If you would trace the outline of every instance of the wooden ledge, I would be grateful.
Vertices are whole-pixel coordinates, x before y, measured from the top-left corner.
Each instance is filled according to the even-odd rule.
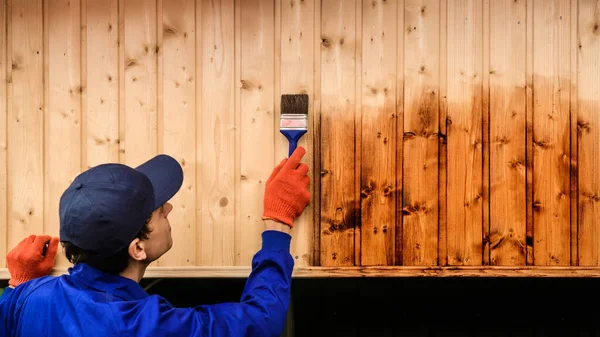
[[[293,278],[333,278],[376,277],[503,277],[570,278],[600,278],[600,267],[543,267],[539,266],[525,267],[466,266],[456,267],[416,267],[387,266],[383,267],[295,267]],[[243,266],[219,267],[152,267],[147,270],[144,278],[247,278],[250,272],[250,267]],[[8,269],[0,269],[0,280],[7,280],[9,276]],[[66,273],[67,269],[54,269],[51,275],[58,275]]]

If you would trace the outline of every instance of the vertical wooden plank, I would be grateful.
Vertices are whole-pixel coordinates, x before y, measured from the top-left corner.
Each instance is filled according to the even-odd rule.
[[[396,113],[396,156],[395,160],[396,164],[396,188],[394,193],[396,194],[395,217],[395,250],[394,265],[402,265],[403,261],[403,257],[402,253],[403,247],[403,216],[402,218],[403,173],[402,166],[404,153],[403,150],[403,143],[400,141],[404,131],[404,65],[405,53],[404,47],[405,7],[405,0],[399,0],[397,4],[397,8],[396,18],[397,22],[396,27],[396,36],[397,40],[396,47],[397,50],[396,55]]]
[[[533,120],[533,147],[534,153],[533,174],[534,202],[533,206],[534,234],[534,264],[539,265],[570,265],[570,124],[569,107],[570,85],[570,0],[553,0],[551,1],[534,1],[533,39],[535,42],[533,70],[534,75],[533,92],[534,101]]]
[[[490,133],[490,241],[492,265],[525,265],[526,261],[526,169],[525,165],[526,147],[525,143],[526,103],[526,26],[526,1],[503,0],[490,2],[490,11],[495,14],[490,17]]]
[[[7,74],[8,70],[7,63],[7,33],[6,29],[7,25],[7,0],[0,0],[0,220],[0,256],[6,256],[8,248],[7,245],[8,230],[7,225],[8,216],[7,211],[7,121]],[[6,263],[6,259],[0,259],[0,268],[5,268]]]
[[[596,266],[600,264],[600,227],[598,223],[600,216],[600,165],[600,150],[598,146],[600,142],[600,64],[597,59],[600,54],[600,0],[579,0],[579,7],[578,27],[579,33],[578,56],[578,77],[572,80],[576,80],[577,89],[578,119],[578,140],[579,203],[579,227],[578,231],[579,247],[578,259],[581,266]]]
[[[403,139],[404,149],[403,166],[404,170],[403,203],[403,265],[436,265],[438,261],[438,192],[439,82],[439,58],[440,46],[439,42],[440,6],[437,0],[405,0],[405,51],[410,51],[410,57],[405,57],[405,86],[404,90],[405,100],[404,131]]]
[[[141,164],[158,153],[157,140],[157,57],[158,48],[156,33],[157,16],[156,0],[129,0],[124,2],[124,46],[124,89],[124,116],[123,124],[124,133],[119,138],[125,142],[121,159],[124,164],[134,166]]]
[[[240,225],[234,227],[234,231],[233,238],[235,243],[234,250],[234,265],[248,265],[248,259],[243,261],[244,257],[242,255],[243,235],[246,230],[242,224],[242,204],[244,201],[241,196],[242,174],[242,139],[241,141],[242,127],[242,9],[241,0],[234,0],[234,20],[233,24],[234,28],[233,34],[235,38],[234,45],[234,77],[234,93],[233,97],[234,103],[234,123],[236,128],[235,139],[235,149],[234,153],[235,159],[234,171],[233,176],[235,177],[234,194],[238,196],[235,200],[235,204],[233,214],[235,223]],[[250,243],[255,245],[255,242]]]
[[[448,2],[448,42],[447,63],[448,67],[447,90],[447,149],[448,153],[447,172],[447,192],[450,197],[447,202],[448,265],[482,265],[482,216],[483,212],[482,169],[483,160],[482,131],[482,100],[483,4],[481,0],[458,0]]]
[[[275,99],[274,88],[274,2],[270,0],[254,0],[240,2],[241,18],[241,83],[240,152],[241,178],[240,192],[241,205],[239,211],[241,216],[240,220],[241,232],[240,241],[236,245],[236,253],[241,254],[240,261],[242,265],[250,265],[253,254],[260,249],[260,235],[264,228],[261,218],[263,210],[263,199],[265,184],[273,168],[276,161],[278,162],[287,156],[287,152],[276,160],[274,158],[275,115],[274,106]],[[295,234],[293,240],[299,240]]]
[[[533,113],[534,109],[533,94],[533,84],[534,40],[533,28],[534,24],[533,17],[533,0],[527,0],[526,11],[527,22],[526,33],[526,127],[526,211],[526,244],[527,248],[526,257],[526,265],[534,265],[533,232],[533,166],[534,162],[533,153]]]
[[[482,123],[483,129],[483,195],[482,199],[483,203],[483,265],[490,265],[491,254],[490,241],[490,183],[490,90],[490,57],[491,29],[490,0],[483,0],[483,67],[482,76],[483,86],[482,91],[483,95],[482,100],[483,119]]]
[[[358,43],[362,41],[363,30],[362,28],[363,12],[362,1],[355,1],[355,20],[354,24],[355,30],[355,70],[354,87],[356,99],[354,103],[356,108],[354,116],[354,140],[355,144],[354,151],[354,158],[357,169],[354,170],[355,182],[354,180],[355,196],[354,209],[361,210],[361,200],[362,170],[360,169],[362,160],[362,70],[362,45]],[[355,221],[354,225],[355,231],[354,236],[355,264],[360,264],[362,251],[361,240],[362,242],[362,212],[356,211],[359,216],[355,216]]]
[[[579,23],[578,0],[571,0],[570,15],[570,65],[570,98],[569,102],[570,106],[570,152],[571,156],[570,161],[570,232],[570,249],[571,257],[570,265],[575,266],[579,265],[578,260],[578,194],[579,190],[578,185],[578,174],[577,170],[578,156],[578,137],[577,133],[578,127],[578,98],[577,88],[578,66],[578,29]]]
[[[321,199],[321,181],[320,177],[321,173],[321,141],[320,137],[321,133],[321,45],[321,18],[322,0],[315,0],[313,7],[314,11],[313,22],[314,31],[311,37],[313,45],[313,65],[314,69],[313,82],[314,89],[312,102],[313,106],[313,116],[308,120],[312,123],[313,137],[313,177],[311,181],[312,189],[312,194],[313,214],[312,218],[313,236],[313,252],[312,265],[320,265],[320,239]]]
[[[81,26],[80,22],[81,10],[79,1],[61,0],[48,2],[46,19],[48,64],[46,69],[47,111],[44,119],[45,133],[45,140],[44,191],[45,195],[44,220],[45,224],[44,233],[55,236],[59,234],[59,222],[58,212],[60,197],[76,175],[81,172],[81,94],[84,89],[81,84]],[[56,266],[64,266],[68,264],[63,254],[58,254]]]
[[[201,148],[202,175],[198,185],[202,191],[202,219],[200,239],[201,243],[201,265],[234,265],[234,233],[235,179],[234,174],[236,158],[231,155],[235,149],[234,83],[234,0],[202,0],[202,27],[200,32],[202,36],[202,72],[203,80],[200,117],[202,129],[197,147]]]
[[[195,72],[196,76],[195,99],[196,107],[195,111],[196,127],[195,139],[196,159],[196,170],[195,174],[196,184],[196,198],[195,203],[196,215],[196,230],[195,234],[196,242],[195,251],[196,265],[200,265],[203,261],[202,257],[204,248],[201,236],[204,230],[203,222],[204,212],[204,196],[207,194],[202,185],[203,181],[203,171],[204,161],[202,147],[202,140],[204,136],[203,127],[203,119],[202,114],[204,85],[203,76],[204,59],[203,50],[203,0],[195,0],[195,32],[194,36],[195,42]]]
[[[355,27],[356,5],[354,1],[342,0],[328,0],[322,2],[321,15],[321,131],[321,164],[321,196],[320,205],[321,211],[320,226],[321,230],[320,237],[321,242],[320,261],[321,266],[350,266],[355,264],[354,236],[355,224],[359,211],[356,207],[355,182],[355,105],[356,95],[355,82],[356,78],[355,63],[356,34]]]
[[[119,162],[119,156],[119,68],[119,37],[118,14],[118,0],[112,0],[105,2],[89,0],[86,7],[87,18],[86,30],[87,38],[85,46],[86,50],[87,83],[85,92],[86,98],[85,120],[87,141],[86,146],[87,160],[84,164],[90,167],[109,162]]]
[[[440,2],[440,25],[439,42],[440,46],[439,55],[439,109],[438,118],[439,126],[438,149],[438,243],[438,265],[448,265],[448,218],[447,205],[448,185],[447,181],[448,177],[448,150],[447,135],[448,101],[448,59],[448,1],[444,0]]]
[[[361,117],[361,219],[361,265],[394,265],[395,250],[394,245],[395,238],[396,180],[396,107],[396,54],[397,50],[396,25],[397,3],[380,0],[362,2],[362,50]]]
[[[314,117],[314,54],[315,50],[314,39],[314,24],[315,0],[306,0],[302,1],[281,1],[281,35],[280,39],[281,49],[281,59],[280,86],[281,94],[297,94],[304,93],[309,96],[309,123],[308,132],[301,138],[300,145],[306,148],[307,152],[303,160],[309,167],[309,175],[311,179],[310,192],[314,197],[314,180],[320,176],[314,169],[314,130],[312,121]],[[314,240],[314,232],[311,217],[317,204],[313,200],[299,218],[294,232],[294,240],[292,240],[291,253],[296,262],[296,266],[305,266],[312,265],[312,247]],[[277,163],[287,155],[287,146],[283,149],[277,149],[275,163]],[[280,102],[280,98],[276,96],[275,103]],[[283,137],[276,132],[276,137]]]
[[[235,199],[234,214],[234,222],[241,225],[234,227],[234,265],[248,265],[251,261],[241,254],[245,242],[243,236],[247,229],[242,224],[242,205],[246,203],[241,194],[243,178],[242,169],[242,155],[241,150],[243,145],[241,139],[243,131],[242,128],[242,70],[242,19],[241,0],[234,0],[234,92],[234,123],[236,127],[234,157],[235,155],[234,176],[234,194],[240,197]],[[257,243],[255,240],[249,243],[253,245]]]
[[[158,84],[162,87],[163,98],[162,105],[162,123],[164,132],[159,140],[162,144],[162,152],[170,155],[177,159],[183,168],[184,180],[180,192],[170,201],[176,211],[171,213],[170,220],[172,224],[172,235],[175,249],[161,258],[160,264],[168,266],[196,265],[196,214],[195,209],[196,199],[196,157],[195,148],[196,126],[196,98],[195,93],[196,87],[195,38],[195,0],[171,0],[162,2],[162,17],[159,22],[162,22],[162,67],[164,71],[163,82]]]
[[[8,75],[7,132],[10,149],[7,153],[8,217],[8,247],[13,247],[27,235],[43,233],[44,229],[44,174],[44,90],[43,7],[42,1],[23,1],[9,0],[9,16],[7,57],[12,64]]]

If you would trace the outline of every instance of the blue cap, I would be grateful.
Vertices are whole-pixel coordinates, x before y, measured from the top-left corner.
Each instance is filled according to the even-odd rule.
[[[183,172],[179,163],[172,157],[162,154],[149,160],[136,168],[117,163],[102,164],[89,169],[77,176],[61,197],[59,206],[60,228],[60,240],[70,243],[91,253],[102,256],[111,256],[128,246],[142,228],[153,211],[157,209],[173,197],[179,190],[183,181]]]

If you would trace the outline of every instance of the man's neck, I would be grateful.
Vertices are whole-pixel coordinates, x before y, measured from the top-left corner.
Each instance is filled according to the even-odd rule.
[[[145,271],[148,265],[144,263],[142,263],[135,261],[130,261],[130,262],[127,268],[118,275],[122,276],[122,277],[130,279],[138,283],[140,282],[143,277],[145,273]]]

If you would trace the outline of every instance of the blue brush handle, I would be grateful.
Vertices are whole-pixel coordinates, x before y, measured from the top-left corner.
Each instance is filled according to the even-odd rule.
[[[292,155],[296,148],[299,140],[307,131],[308,130],[280,130],[281,133],[288,139],[289,143],[289,152],[288,157]]]

